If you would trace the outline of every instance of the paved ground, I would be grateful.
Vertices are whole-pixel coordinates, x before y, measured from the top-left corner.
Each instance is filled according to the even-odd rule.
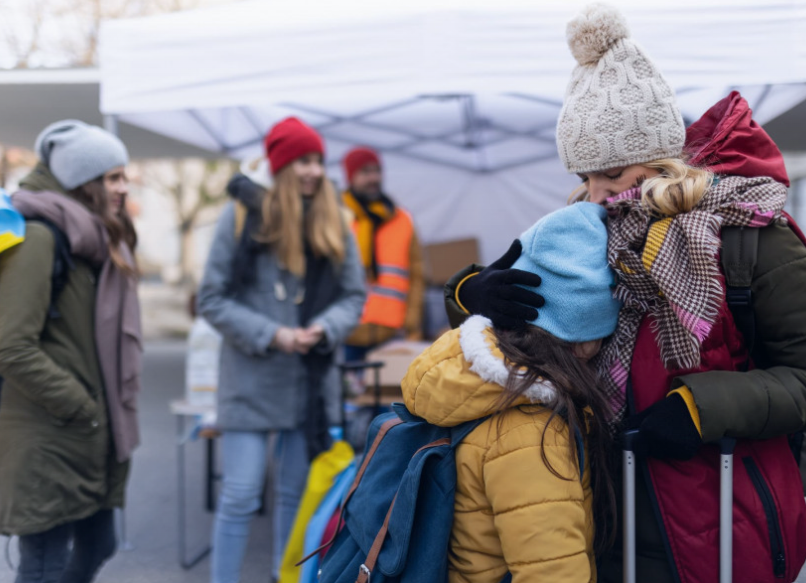
[[[178,564],[177,494],[176,481],[176,424],[168,409],[168,402],[183,395],[184,343],[177,341],[151,341],[146,346],[143,392],[140,403],[140,414],[143,443],[136,455],[129,491],[129,506],[126,514],[128,539],[133,548],[119,552],[101,571],[96,583],[203,583],[209,580],[209,561],[205,559],[190,571],[183,570]],[[193,549],[200,549],[209,539],[211,517],[203,511],[203,448],[201,443],[191,443],[187,450],[188,502],[188,540]],[[271,545],[270,521],[268,515],[255,519],[241,583],[266,583],[270,581],[271,559],[269,550]],[[0,583],[13,583],[13,573],[6,561],[6,539],[0,537]],[[11,562],[17,563],[16,545],[13,540],[8,548]],[[799,578],[799,583],[806,583],[806,573]]]
[[[184,344],[180,342],[148,342],[146,349],[143,392],[140,403],[140,413],[143,442],[136,454],[129,490],[129,505],[126,513],[128,538],[134,549],[119,552],[101,571],[96,583],[202,583],[209,580],[209,561],[205,559],[190,571],[179,568],[177,545],[176,430],[175,421],[168,411],[168,402],[181,397],[183,393]],[[193,442],[188,448],[187,475],[190,486],[188,494],[188,543],[196,550],[209,540],[211,517],[203,511],[202,473],[203,469],[203,446]],[[261,516],[253,523],[251,540],[243,575],[243,583],[268,583],[270,579],[270,522],[268,516]],[[13,583],[13,573],[6,561],[6,539],[0,536],[0,583]],[[16,542],[12,541],[9,549],[11,562],[17,563]]]

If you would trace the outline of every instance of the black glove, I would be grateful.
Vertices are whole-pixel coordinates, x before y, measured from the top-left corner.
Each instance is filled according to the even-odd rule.
[[[519,286],[539,287],[542,279],[535,273],[510,268],[522,253],[522,246],[520,240],[515,240],[507,252],[500,258],[484,269],[477,275],[466,280],[459,290],[459,300],[471,314],[480,314],[490,319],[496,327],[507,329],[520,329],[525,327],[528,321],[538,318],[538,309],[546,303],[541,295]]]
[[[629,417],[625,423],[627,429],[638,429],[639,433],[635,443],[635,454],[661,459],[689,460],[695,455],[702,444],[702,438],[690,414],[684,399],[678,394],[672,394],[651,406],[639,414]]]

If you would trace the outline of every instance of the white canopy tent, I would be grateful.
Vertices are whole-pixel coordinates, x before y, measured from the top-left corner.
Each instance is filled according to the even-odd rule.
[[[262,137],[271,125],[287,115],[297,115],[317,127],[326,138],[333,177],[342,181],[337,162],[355,144],[371,145],[384,153],[387,191],[413,214],[426,243],[465,237],[479,237],[483,261],[490,261],[539,216],[564,204],[577,179],[566,174],[555,153],[554,127],[573,62],[565,42],[565,24],[585,2],[572,0],[408,0],[404,2],[251,0],[183,13],[105,23],[100,36],[101,110],[127,123],[239,159],[260,154]],[[748,0],[661,0],[653,2],[617,2],[629,20],[634,38],[645,47],[677,92],[685,119],[692,121],[731,89],[739,89],[750,103],[760,124],[772,119],[806,99],[806,7],[802,1],[752,2]]]

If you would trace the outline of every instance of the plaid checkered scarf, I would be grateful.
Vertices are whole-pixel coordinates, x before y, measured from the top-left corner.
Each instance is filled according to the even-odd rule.
[[[700,364],[700,345],[710,333],[725,297],[718,257],[721,244],[721,228],[729,226],[763,227],[780,218],[787,195],[785,186],[768,177],[750,178],[731,176],[715,180],[698,205],[690,212],[659,219],[650,215],[642,205],[639,186],[608,200],[608,261],[620,277],[614,295],[623,302],[616,331],[599,354],[596,362],[618,423],[623,418],[626,408],[626,388],[638,331],[646,314],[653,318],[653,330],[665,367],[670,370],[695,368]]]

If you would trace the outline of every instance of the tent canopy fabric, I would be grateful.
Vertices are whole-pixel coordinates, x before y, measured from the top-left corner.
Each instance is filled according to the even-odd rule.
[[[483,261],[490,261],[539,216],[564,204],[578,180],[566,174],[556,155],[554,127],[574,63],[565,42],[565,24],[586,2],[575,0],[417,0],[387,2],[311,0],[297,3],[250,0],[188,12],[104,23],[100,37],[101,109],[122,121],[212,151],[239,158],[259,155],[262,136],[275,121],[294,114],[316,126],[326,139],[333,177],[340,180],[337,161],[354,144],[370,145],[384,153],[387,191],[413,214],[425,243],[474,236],[480,238]],[[806,6],[796,1],[702,0],[629,1],[618,3],[630,23],[633,37],[644,46],[677,92],[682,115],[691,122],[732,89],[740,89],[762,124],[806,100],[806,44],[801,41],[806,25]]]

